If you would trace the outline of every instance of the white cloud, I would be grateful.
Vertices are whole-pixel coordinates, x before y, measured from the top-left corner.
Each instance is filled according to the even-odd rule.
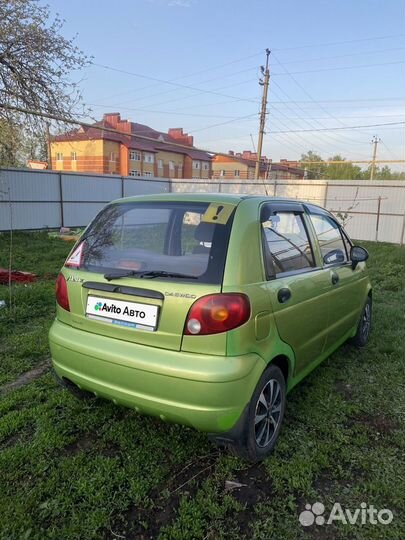
[[[173,7],[178,7],[187,8],[191,7],[194,2],[192,1],[194,0],[171,0],[168,2],[168,6]]]

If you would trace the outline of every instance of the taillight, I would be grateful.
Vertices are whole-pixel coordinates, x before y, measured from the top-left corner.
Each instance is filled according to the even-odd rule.
[[[224,293],[205,296],[197,300],[190,308],[186,321],[184,333],[187,335],[203,335],[221,333],[235,328],[245,323],[250,318],[250,304],[247,296],[243,294],[233,293]]]
[[[57,304],[67,311],[70,311],[70,308],[67,287],[67,283],[65,278],[61,272],[58,276],[56,283],[56,292],[55,290]]]

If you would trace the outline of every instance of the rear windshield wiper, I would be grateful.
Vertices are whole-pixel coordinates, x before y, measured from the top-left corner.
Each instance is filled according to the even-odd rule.
[[[198,279],[197,276],[180,273],[167,271],[154,270],[141,272],[142,271],[128,270],[127,271],[115,272],[108,273],[104,274],[104,278],[109,281],[122,278],[134,276],[141,278],[154,278],[161,277],[176,278]]]
[[[134,276],[139,274],[139,271],[129,270],[125,270],[120,272],[118,271],[104,274],[104,278],[109,281],[116,279],[127,277]]]
[[[151,271],[140,272],[137,277],[144,278],[149,278],[166,277],[194,279],[198,279],[198,276],[185,274],[176,272],[155,270],[151,270]]]

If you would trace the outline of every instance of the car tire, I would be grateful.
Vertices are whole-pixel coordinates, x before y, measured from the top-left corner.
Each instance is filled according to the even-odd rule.
[[[232,448],[233,453],[253,463],[264,459],[271,453],[275,445],[279,435],[285,412],[286,394],[286,382],[282,371],[276,366],[270,364],[264,372],[258,382],[247,409],[244,425],[239,441],[236,441]]]
[[[351,343],[355,346],[360,348],[365,346],[368,342],[370,334],[372,321],[372,301],[371,297],[368,297],[361,314],[360,320],[358,324],[357,330],[355,336],[351,339]]]

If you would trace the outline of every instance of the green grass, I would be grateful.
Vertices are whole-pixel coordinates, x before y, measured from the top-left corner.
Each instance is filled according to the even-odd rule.
[[[359,351],[345,345],[315,371],[289,395],[285,424],[274,454],[263,463],[251,466],[210,446],[204,435],[180,426],[166,424],[104,401],[80,402],[56,385],[50,373],[2,396],[0,402],[0,539],[110,539],[124,537],[128,539],[253,539],[257,540],[332,539],[405,539],[405,437],[403,427],[405,406],[404,367],[404,278],[405,250],[396,246],[369,243],[370,269],[374,286],[374,327],[369,347]],[[33,285],[13,287],[14,309],[0,311],[0,384],[10,381],[48,357],[47,330],[54,314],[53,281],[70,246],[56,240],[49,240],[45,233],[15,235],[15,268],[36,271],[40,279]],[[353,510],[363,503],[393,510],[395,520],[389,525],[331,525],[302,527],[297,519],[305,504],[322,501],[329,512],[334,501]],[[0,235],[0,267],[6,264],[7,235]],[[245,486],[232,491],[225,490],[225,480],[236,480]],[[8,287],[0,287],[0,298],[8,299]]]

